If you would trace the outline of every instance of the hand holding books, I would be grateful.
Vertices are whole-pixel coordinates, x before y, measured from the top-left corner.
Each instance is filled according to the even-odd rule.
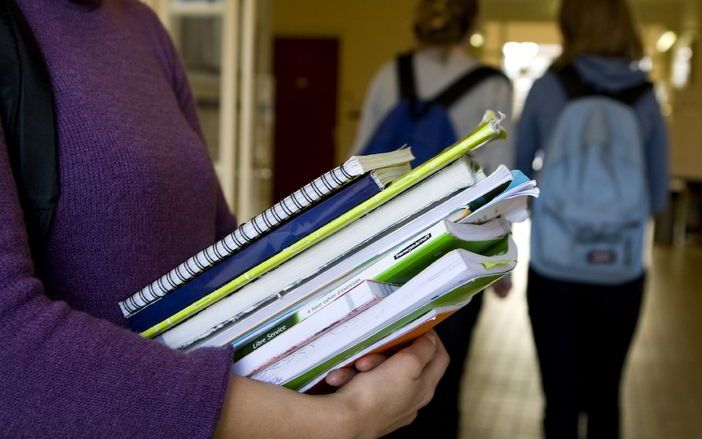
[[[232,376],[214,437],[250,437],[250,431],[256,431],[256,437],[317,437],[333,435],[338,438],[379,437],[407,424],[415,417],[418,410],[428,402],[449,361],[448,356],[441,342],[435,334],[428,333],[403,350],[402,354],[396,355],[373,370],[358,376],[337,392],[323,397],[310,397],[279,387],[240,377]]]
[[[244,249],[222,254],[217,243],[203,256],[211,266],[204,266],[180,287],[135,310],[143,291],[122,303],[123,310],[129,308],[130,323],[145,336],[152,337],[171,348],[189,351],[203,347],[233,347],[233,373],[305,392],[314,388],[330,371],[346,366],[367,354],[398,351],[470,301],[472,296],[510,272],[518,261],[516,247],[509,236],[509,223],[526,219],[526,199],[538,196],[538,188],[522,174],[502,166],[488,177],[464,155],[503,133],[497,116],[490,112],[474,133],[412,171],[401,165],[409,154],[390,160],[392,178],[383,183],[366,185],[362,173],[371,170],[370,176],[387,173],[388,167],[361,169],[342,191],[320,194],[293,217],[275,223],[248,242]],[[282,233],[302,216],[324,218],[301,234]],[[362,185],[374,189],[362,197],[345,197],[342,205],[332,201]],[[267,256],[251,265],[243,255],[258,247],[267,249]],[[344,383],[354,370],[347,369],[334,375]],[[271,252],[269,244],[284,242],[286,247]],[[267,212],[258,216],[266,224]],[[373,162],[372,156],[360,159]],[[300,196],[307,198],[304,187]]]

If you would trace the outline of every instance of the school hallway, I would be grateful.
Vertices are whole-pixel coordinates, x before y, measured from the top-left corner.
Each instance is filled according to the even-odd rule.
[[[653,251],[641,318],[629,357],[623,384],[623,437],[641,439],[685,439],[702,438],[702,417],[699,412],[702,402],[702,293],[702,248],[675,248],[656,246]],[[540,438],[542,398],[538,368],[526,306],[526,266],[528,246],[528,224],[518,224],[515,228],[515,236],[521,253],[519,265],[514,275],[514,288],[507,299],[501,300],[491,293],[487,296],[474,336],[468,374],[463,378],[461,439]]]

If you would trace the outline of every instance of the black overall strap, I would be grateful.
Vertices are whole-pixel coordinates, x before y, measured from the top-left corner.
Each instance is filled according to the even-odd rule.
[[[59,185],[56,132],[53,94],[48,73],[36,40],[16,3],[10,0],[2,0],[0,4],[0,116],[11,163],[24,213],[33,257],[38,263],[58,199]]]
[[[400,55],[397,59],[396,65],[399,82],[399,94],[400,100],[414,101],[417,97],[416,86],[413,63],[413,53],[410,52]]]
[[[615,92],[598,89],[592,85],[584,81],[575,67],[571,63],[559,68],[550,68],[557,76],[563,87],[569,100],[590,96],[605,96],[630,106],[634,105],[636,101],[648,92],[652,92],[653,86],[649,81],[636,86]]]
[[[499,70],[486,66],[480,66],[464,75],[449,86],[432,99],[431,102],[439,104],[448,109],[457,101],[475,87],[487,79],[492,77],[501,78],[505,80],[509,85],[509,79]]]
[[[397,59],[396,65],[399,82],[399,93],[400,99],[409,102],[410,106],[410,110],[415,117],[421,117],[424,112],[434,104],[440,105],[447,109],[472,89],[483,81],[491,77],[497,77],[502,78],[509,83],[509,79],[499,70],[485,66],[480,66],[475,69],[468,72],[455,81],[434,97],[422,103],[418,98],[414,68],[413,61],[414,53],[410,52],[400,55]]]

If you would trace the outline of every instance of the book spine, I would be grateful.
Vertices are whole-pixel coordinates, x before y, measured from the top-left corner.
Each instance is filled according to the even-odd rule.
[[[316,312],[332,301],[341,296],[367,279],[388,283],[401,283],[391,276],[382,276],[382,274],[391,271],[392,267],[402,263],[404,259],[408,259],[412,255],[423,250],[426,247],[448,233],[447,229],[443,221],[441,221],[422,233],[412,237],[392,250],[388,255],[371,264],[370,266],[336,288],[327,293],[304,305],[297,313],[303,319],[308,317]]]
[[[369,213],[358,221],[350,224],[336,235],[321,241],[305,255],[301,255],[299,259],[279,265],[274,273],[266,274],[229,296],[203,310],[199,315],[180,324],[159,337],[160,342],[174,348],[183,348],[211,335],[212,339],[225,340],[213,346],[224,346],[231,340],[236,340],[258,327],[266,320],[241,332],[222,329],[231,323],[256,313],[260,306],[272,300],[288,297],[289,290],[309,282],[326,272],[330,263],[333,268],[350,262],[347,273],[358,266],[358,262],[378,257],[378,253],[363,251],[365,243],[369,243],[380,233],[410,218],[430,205],[432,200],[439,200],[473,183],[474,179],[466,159],[460,159],[437,174],[433,184],[416,187],[394,199],[385,207]],[[318,292],[327,283],[323,283],[307,291]],[[298,299],[305,301],[313,296],[307,295]],[[440,217],[424,225],[435,223]],[[363,252],[361,257],[354,257],[358,253]]]
[[[350,344],[340,352],[326,356],[321,348],[319,351],[320,355],[310,363],[311,367],[296,376],[289,375],[284,367],[271,370],[272,374],[262,381],[278,384],[293,390],[299,390],[325,370],[342,363],[353,354],[370,346],[395,332],[438,306],[444,305],[429,303],[412,311],[387,325],[383,325],[366,338]],[[501,274],[484,277],[479,277],[447,294],[447,296],[453,296],[460,295],[465,298],[464,302],[467,303],[468,299],[478,292],[483,290],[500,278]],[[263,378],[265,372],[269,369],[265,369],[252,378],[256,379]],[[310,352],[308,356],[313,357],[314,353]]]
[[[369,310],[344,323],[332,333],[326,333],[308,349],[300,350],[270,366],[252,378],[281,385],[296,390],[302,388],[321,373],[330,368],[342,363],[353,355],[394,332],[434,308],[457,304],[464,305],[476,293],[484,289],[501,277],[515,268],[517,252],[514,243],[508,238],[508,252],[498,256],[488,256],[474,255],[462,250],[451,252],[434,263],[396,292]],[[484,267],[485,262],[495,263],[494,267]]]
[[[269,258],[288,246],[331,221],[339,215],[377,194],[381,189],[370,175],[366,175],[326,198],[268,233],[236,253],[218,263],[147,307],[127,318],[130,327],[137,332],[143,331],[160,322],[236,277]]]
[[[187,346],[187,352],[201,347],[216,346],[224,346],[232,342],[239,343],[248,339],[260,328],[267,324],[271,318],[280,321],[286,318],[299,306],[319,294],[338,285],[363,267],[355,261],[361,260],[372,261],[377,260],[379,254],[384,254],[397,246],[411,236],[444,218],[452,218],[457,206],[466,205],[477,196],[481,186],[492,187],[510,178],[509,171],[502,165],[497,171],[478,185],[464,189],[446,199],[438,205],[428,210],[424,215],[409,222],[358,251],[355,258],[346,258],[327,270],[323,271],[309,281],[298,285],[282,295],[282,299],[277,296],[270,296],[267,302],[260,301],[255,311],[234,321],[236,312],[230,313],[227,327],[205,340],[201,339]],[[169,331],[158,337],[161,342],[172,347],[180,347],[186,343],[166,341],[164,337]],[[183,325],[184,334],[196,334],[199,329]],[[213,306],[225,305],[237,297],[232,296]],[[243,288],[238,294],[245,294],[255,283]],[[204,317],[205,310],[200,317]],[[275,287],[268,290],[274,291]],[[198,317],[191,319],[195,321]]]
[[[320,241],[326,238],[371,211],[392,199],[406,190],[427,178],[440,169],[493,139],[503,134],[502,130],[499,125],[499,120],[493,114],[472,133],[472,134],[402,177],[377,195],[336,218],[326,225],[238,277],[232,280],[218,289],[181,310],[167,319],[141,333],[143,337],[151,338],[176,325],[191,316],[223,298]]]
[[[270,341],[271,337],[270,334],[280,335],[283,332],[302,322],[354,289],[366,280],[374,280],[371,271],[366,270],[349,281],[316,299],[310,302],[305,303],[290,314],[282,319],[278,319],[260,329],[254,329],[251,335],[242,337],[239,341],[236,341],[230,344],[235,349],[234,358],[235,360],[239,359],[256,349],[262,344],[262,340]],[[387,291],[388,294],[395,289],[394,287]]]
[[[268,340],[256,347],[253,351],[237,360],[232,367],[232,372],[237,375],[248,376],[257,372],[295,351],[334,326],[356,315],[381,300],[397,288],[392,286],[370,283],[364,283],[326,308],[324,312],[279,334],[275,334]]]
[[[176,267],[163,276],[118,304],[124,316],[128,317],[161,298],[172,290],[178,287],[213,265],[244,247],[249,243],[332,192],[358,177],[347,170],[344,164],[319,177],[246,223],[240,226],[233,232],[213,245],[201,251]]]
[[[236,349],[245,349],[268,334],[277,332],[282,328],[289,328],[311,316],[367,279],[385,283],[403,284],[437,259],[454,249],[460,248],[476,253],[482,253],[487,250],[495,248],[495,252],[504,251],[507,240],[503,237],[481,241],[464,241],[450,234],[443,220],[430,228],[406,241],[394,249],[386,256],[339,286],[298,308],[293,315],[287,318],[282,322],[276,322],[260,330],[255,331],[255,339],[248,338],[244,341],[231,345]]]
[[[260,332],[253,338],[236,345],[232,345],[235,350],[233,356],[233,360],[237,361],[246,356],[257,349],[292,327],[301,321],[299,314],[296,313],[282,321],[264,329],[266,330]]]

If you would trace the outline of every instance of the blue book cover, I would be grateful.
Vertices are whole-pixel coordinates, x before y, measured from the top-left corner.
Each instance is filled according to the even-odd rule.
[[[255,266],[271,257],[342,214],[380,192],[381,188],[372,176],[368,174],[334,194],[322,200],[316,205],[294,217],[250,244],[240,251],[230,256],[127,319],[129,325],[134,331],[141,332],[157,324]]]

